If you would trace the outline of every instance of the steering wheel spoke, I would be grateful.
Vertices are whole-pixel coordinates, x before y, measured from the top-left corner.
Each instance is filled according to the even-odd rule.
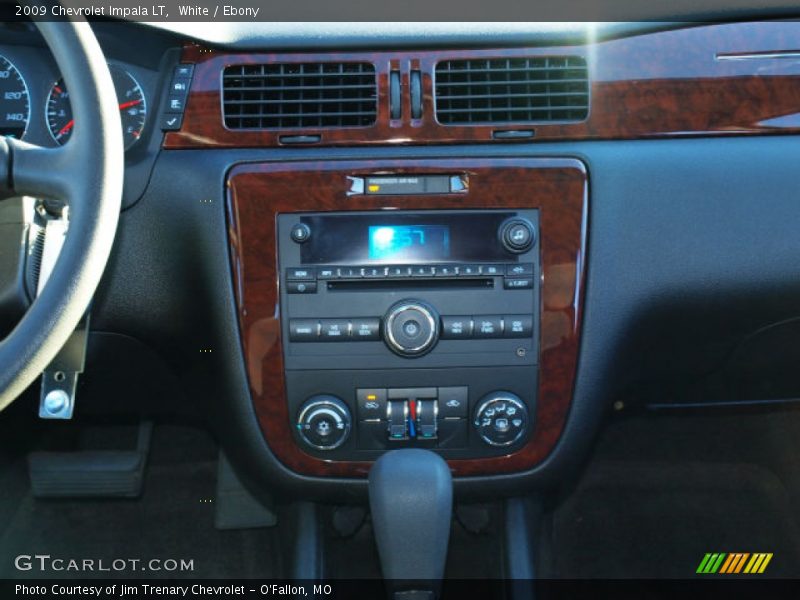
[[[73,151],[67,146],[48,148],[31,144],[12,138],[6,138],[5,142],[8,154],[6,161],[8,168],[6,180],[9,191],[19,196],[24,195],[49,199],[68,200],[74,198],[76,164]]]

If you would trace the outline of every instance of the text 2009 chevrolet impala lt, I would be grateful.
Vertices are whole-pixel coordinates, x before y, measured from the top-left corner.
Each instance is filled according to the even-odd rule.
[[[800,234],[800,23],[786,20],[686,23],[227,24],[19,19],[0,25],[0,324],[0,573],[16,594],[77,594],[75,584],[120,585],[110,595],[206,595],[428,598],[528,598],[546,580],[693,579],[707,584],[800,576],[800,412]],[[229,580],[225,582],[161,582],[164,578]]]

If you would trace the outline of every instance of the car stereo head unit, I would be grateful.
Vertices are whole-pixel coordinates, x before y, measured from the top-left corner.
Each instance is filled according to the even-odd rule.
[[[523,443],[529,430],[528,416],[535,401],[538,350],[539,262],[538,210],[398,211],[299,213],[278,215],[278,228],[284,361],[290,414],[296,415],[297,439],[308,451],[336,458],[353,458],[353,453],[372,453],[404,443],[430,444],[452,456],[468,457],[507,452],[507,447]],[[476,436],[466,435],[468,421],[473,426]]]

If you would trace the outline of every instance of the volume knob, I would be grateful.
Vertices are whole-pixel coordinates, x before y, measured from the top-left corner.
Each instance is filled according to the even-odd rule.
[[[439,332],[439,318],[434,308],[423,302],[415,300],[403,300],[390,308],[384,319],[384,336],[387,346],[396,353],[405,357],[414,357],[422,355],[429,351],[437,343]]]

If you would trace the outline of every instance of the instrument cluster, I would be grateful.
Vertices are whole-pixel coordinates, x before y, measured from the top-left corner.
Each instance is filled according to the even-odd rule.
[[[68,142],[75,128],[85,126],[91,128],[92,124],[74,123],[70,101],[70,90],[50,59],[33,50],[25,52],[18,47],[0,48],[0,135],[13,137],[44,146],[62,145]],[[141,138],[148,124],[148,85],[155,75],[145,69],[110,61],[109,66],[118,100],[126,151],[134,148]],[[147,77],[147,84],[139,83]]]

